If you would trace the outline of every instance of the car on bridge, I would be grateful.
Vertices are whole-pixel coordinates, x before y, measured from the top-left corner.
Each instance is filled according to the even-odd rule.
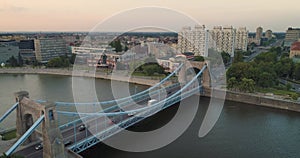
[[[78,129],[80,131],[84,131],[86,128],[87,127],[83,124],[79,126]]]
[[[68,146],[74,143],[72,142],[74,141],[69,140],[65,142],[64,141],[64,146]]]
[[[156,99],[152,99],[148,101],[148,106],[151,106],[157,103],[157,100]]]
[[[44,144],[40,143],[36,146],[35,145],[35,150],[39,150],[43,149],[43,145]]]

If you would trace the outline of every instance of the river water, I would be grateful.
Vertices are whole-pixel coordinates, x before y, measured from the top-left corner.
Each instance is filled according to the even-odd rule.
[[[300,113],[292,112],[281,110],[268,108],[233,102],[226,102],[220,117],[213,129],[203,138],[198,138],[198,132],[203,118],[209,103],[209,98],[201,98],[198,111],[196,116],[189,128],[180,137],[170,144],[157,150],[147,152],[135,153],[122,151],[112,148],[101,143],[81,153],[84,157],[91,158],[105,157],[108,158],[164,158],[168,157],[175,158],[190,158],[209,157],[214,158],[218,157],[223,158],[242,157],[251,158],[256,157],[260,158],[273,157],[283,158],[288,157],[300,157]],[[0,77],[0,116],[14,103],[14,92],[22,90],[28,90],[32,99],[40,99],[54,101],[73,101],[72,88],[72,78],[66,76],[44,75],[16,75],[2,74]],[[174,106],[165,110],[129,129],[137,131],[142,130],[151,130],[162,126],[166,123],[173,117],[177,110],[178,106]],[[109,99],[112,95],[109,89],[110,81],[98,79],[95,81],[98,96],[102,98]],[[14,126],[15,116],[13,113],[0,127],[3,129]],[[145,86],[129,84],[130,92],[139,91],[148,88]],[[118,83],[125,86],[128,84],[122,83]],[[127,143],[136,143],[133,140]]]

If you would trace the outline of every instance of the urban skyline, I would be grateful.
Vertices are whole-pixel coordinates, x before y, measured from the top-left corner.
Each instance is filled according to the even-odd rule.
[[[0,2],[0,17],[4,25],[0,26],[1,32],[38,31],[89,31],[100,22],[109,17],[125,10],[147,6],[154,6],[168,8],[184,13],[194,18],[199,22],[206,25],[209,28],[219,25],[226,26],[243,27],[247,27],[250,32],[254,32],[258,25],[266,29],[270,29],[274,32],[283,32],[289,27],[295,27],[300,26],[299,20],[297,20],[297,7],[300,2],[293,0],[288,2],[280,1],[272,1],[268,0],[263,2],[256,0],[250,2],[233,0],[224,2],[219,0],[205,1],[193,1],[195,0],[177,2],[171,1],[160,1],[156,0],[152,1],[144,1],[130,0],[119,2],[115,6],[115,2],[111,2],[106,0],[100,2],[100,1],[91,0],[87,3],[83,1],[78,1],[70,3],[65,1],[61,2],[45,1],[41,2],[36,0],[24,1],[11,0],[11,1],[4,0]],[[182,26],[178,26],[179,30]]]

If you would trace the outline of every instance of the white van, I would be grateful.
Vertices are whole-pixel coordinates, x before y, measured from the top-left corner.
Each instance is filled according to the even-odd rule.
[[[152,99],[148,101],[148,106],[151,106],[155,104],[156,102],[157,104],[157,100],[156,99]]]

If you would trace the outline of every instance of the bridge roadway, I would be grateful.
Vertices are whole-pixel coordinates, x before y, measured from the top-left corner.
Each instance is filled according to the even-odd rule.
[[[131,117],[135,117],[133,116],[129,116],[125,113],[122,117],[118,116],[118,119],[109,117],[111,119],[110,120],[105,117],[101,117],[97,116],[91,118],[87,121],[85,121],[86,129],[89,129],[87,130],[79,131],[78,129],[81,124],[76,125],[76,142],[79,142],[84,140],[89,137],[93,136],[92,132],[93,133],[99,132],[113,126],[119,122],[125,121]],[[41,142],[37,142],[37,143],[31,145],[27,147],[16,152],[17,155],[21,155],[26,157],[27,158],[37,158],[43,157],[43,149],[37,150],[34,148]],[[62,133],[64,143],[65,142],[70,141],[75,142],[75,133],[74,128],[75,127],[71,126],[61,131],[63,132]],[[143,107],[147,106],[149,98],[146,98],[134,104],[130,104],[125,107],[121,107],[127,110],[131,110],[136,108],[134,105],[138,104]],[[181,88],[180,85],[168,90],[167,92],[167,97],[170,96],[175,93]],[[119,110],[109,111],[107,111],[108,113],[122,111],[120,108]],[[159,94],[156,95],[152,97],[158,97]]]

